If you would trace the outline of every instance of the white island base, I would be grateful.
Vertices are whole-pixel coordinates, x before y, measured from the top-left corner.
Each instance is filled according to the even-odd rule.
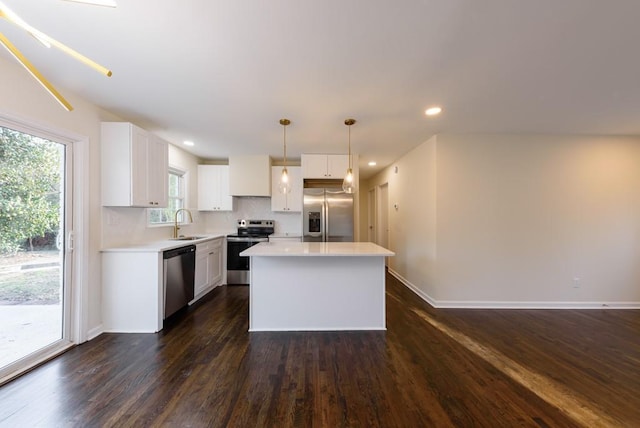
[[[249,331],[318,331],[341,330],[385,330],[385,257],[394,255],[394,253],[372,243],[327,243],[272,242],[258,244],[240,254],[251,258],[250,278]]]

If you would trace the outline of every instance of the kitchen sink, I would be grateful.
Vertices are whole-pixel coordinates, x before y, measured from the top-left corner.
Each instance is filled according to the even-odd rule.
[[[180,236],[182,237],[174,238],[169,239],[171,240],[184,241],[188,241],[202,239],[206,237],[204,236]]]

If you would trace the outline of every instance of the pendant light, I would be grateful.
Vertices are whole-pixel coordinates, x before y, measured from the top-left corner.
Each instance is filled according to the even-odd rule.
[[[345,193],[352,194],[357,191],[357,184],[354,177],[352,167],[351,142],[351,125],[357,123],[355,119],[350,118],[345,120],[345,125],[347,125],[349,130],[348,139],[348,168],[345,177],[343,181],[342,187]]]
[[[291,189],[290,178],[288,174],[287,166],[286,153],[286,127],[291,123],[289,119],[283,118],[279,122],[283,127],[283,149],[284,153],[283,162],[283,167],[281,175],[280,182],[278,186],[279,192],[285,194],[290,193]]]

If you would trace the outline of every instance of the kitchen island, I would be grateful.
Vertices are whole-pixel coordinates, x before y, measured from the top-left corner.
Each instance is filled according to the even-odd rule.
[[[385,330],[385,257],[395,255],[391,251],[370,242],[269,242],[256,245],[244,251],[240,255],[250,257],[249,331],[310,331],[349,330]]]

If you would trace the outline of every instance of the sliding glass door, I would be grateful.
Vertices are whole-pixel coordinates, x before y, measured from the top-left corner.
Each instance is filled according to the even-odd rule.
[[[72,195],[72,144],[59,142],[0,125],[0,380],[9,374],[22,370],[41,358],[69,346],[70,299],[72,239],[71,199]]]

